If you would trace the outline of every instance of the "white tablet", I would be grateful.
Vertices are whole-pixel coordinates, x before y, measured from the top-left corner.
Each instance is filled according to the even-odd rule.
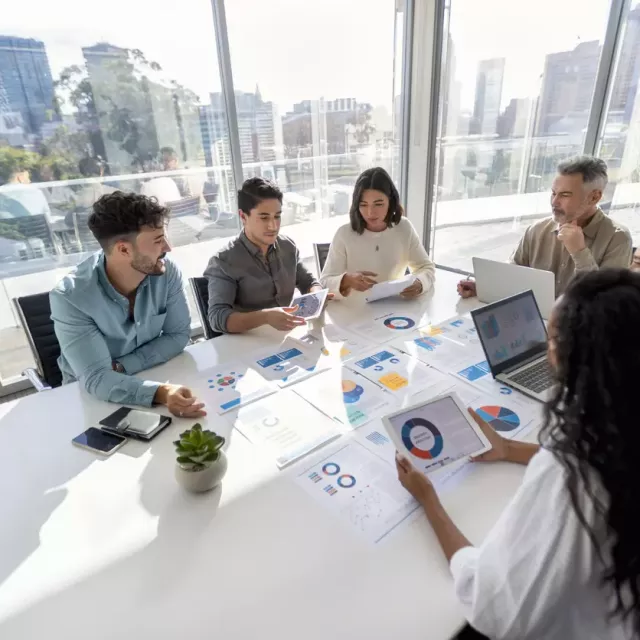
[[[324,308],[328,292],[328,288],[322,290],[296,297],[295,296],[290,305],[291,307],[298,306],[298,309],[293,313],[297,316],[307,319],[314,319],[320,316]]]
[[[398,452],[408,458],[417,469],[427,474],[466,457],[478,455],[492,448],[489,441],[455,393],[450,393],[395,412],[384,417],[383,422]]]

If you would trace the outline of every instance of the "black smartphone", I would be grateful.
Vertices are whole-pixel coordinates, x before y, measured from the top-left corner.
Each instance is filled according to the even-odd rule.
[[[126,442],[127,438],[119,435],[106,432],[94,427],[91,427],[84,432],[73,439],[72,444],[107,456],[112,454]]]

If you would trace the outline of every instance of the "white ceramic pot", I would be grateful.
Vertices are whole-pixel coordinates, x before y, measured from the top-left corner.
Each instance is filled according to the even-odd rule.
[[[186,490],[197,493],[209,491],[219,485],[226,473],[228,465],[227,458],[224,452],[220,450],[218,459],[205,469],[195,471],[183,469],[180,465],[176,463],[175,472],[175,476],[178,483]]]

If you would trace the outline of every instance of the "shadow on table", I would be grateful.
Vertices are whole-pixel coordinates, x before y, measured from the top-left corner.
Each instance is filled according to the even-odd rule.
[[[53,513],[63,502],[67,494],[65,485],[90,465],[99,461],[73,447],[67,437],[56,439],[42,433],[47,430],[55,429],[57,425],[47,421],[46,406],[42,404],[42,411],[38,411],[38,396],[21,399],[3,415],[3,423],[19,426],[2,429],[3,444],[0,454],[3,478],[8,483],[0,489],[0,587],[11,575],[40,545],[40,532]],[[58,462],[52,465],[52,459]]]
[[[176,429],[168,429],[150,444],[151,458],[140,479],[140,499],[144,507],[150,514],[158,517],[156,537],[150,544],[129,556],[121,558],[104,569],[100,569],[86,579],[32,605],[12,618],[0,623],[0,637],[7,638],[35,637],[35,629],[55,629],[55,637],[75,638],[86,637],[90,622],[99,623],[89,634],[92,638],[105,637],[116,637],[116,628],[125,629],[127,623],[117,617],[120,611],[124,612],[132,601],[153,609],[164,597],[169,597],[176,582],[198,570],[200,557],[190,552],[201,545],[210,531],[218,510],[222,489],[219,487],[205,494],[190,494],[179,487],[174,478],[174,457],[172,440],[176,437]],[[42,509],[34,522],[43,522],[61,502],[65,494],[62,490],[55,498],[46,501],[47,509]],[[33,539],[27,547],[32,550],[38,541]],[[38,502],[31,496],[28,500],[32,503]],[[144,443],[131,443],[140,446],[144,448]],[[148,623],[153,626],[152,615]],[[176,615],[189,615],[184,612]]]

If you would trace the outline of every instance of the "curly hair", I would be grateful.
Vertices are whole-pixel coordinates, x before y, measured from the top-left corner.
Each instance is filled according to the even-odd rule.
[[[169,215],[169,210],[165,207],[160,205],[156,199],[136,194],[116,191],[112,193],[103,195],[93,204],[93,211],[89,218],[88,223],[89,228],[98,242],[105,251],[109,251],[116,241],[122,239],[133,240],[143,227],[162,228]]]
[[[370,189],[379,191],[385,194],[389,200],[389,209],[385,218],[386,225],[389,228],[400,223],[404,210],[400,202],[400,197],[397,189],[390,176],[386,170],[380,167],[375,167],[366,170],[359,176],[354,187],[351,207],[349,212],[351,228],[359,234],[362,235],[366,227],[366,224],[360,212],[360,203],[364,191]]]
[[[602,583],[611,587],[615,595],[615,603],[609,615],[631,620],[636,632],[640,634],[640,517],[638,513],[638,497],[640,493],[640,430],[638,426],[638,366],[640,362],[640,275],[625,269],[606,269],[587,274],[575,280],[560,301],[550,328],[557,362],[556,371],[559,380],[556,395],[547,406],[545,423],[539,441],[553,452],[567,470],[567,486],[573,508],[590,538],[603,565]],[[589,522],[584,510],[585,496],[594,505],[595,521]]]

